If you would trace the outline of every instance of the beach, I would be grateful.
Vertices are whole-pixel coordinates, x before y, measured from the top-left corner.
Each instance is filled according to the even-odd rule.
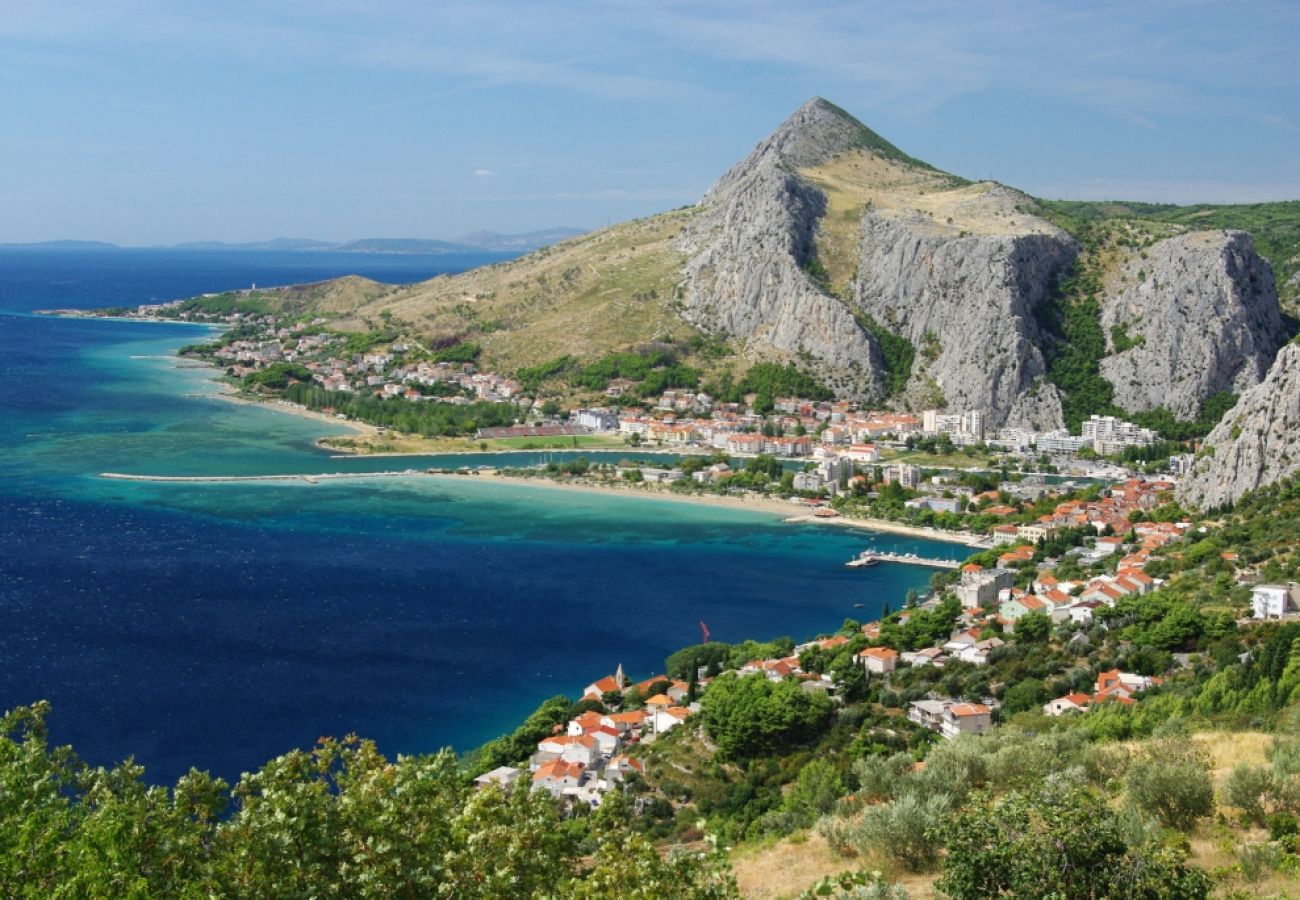
[[[444,475],[453,478],[476,477],[490,478],[495,481],[547,488],[641,497],[665,501],[691,503],[719,507],[746,509],[780,515],[789,523],[827,525],[894,534],[922,539],[958,543],[974,547],[987,546],[986,538],[966,532],[950,532],[914,526],[885,520],[844,516],[824,517],[813,515],[805,504],[772,498],[749,495],[727,495],[685,494],[654,488],[563,482],[543,477],[536,478],[487,473],[476,476]]]
[[[346,429],[372,438],[379,436],[379,429],[375,426],[349,419],[342,419],[282,401],[266,401],[239,396],[230,385],[218,381],[222,390],[207,396],[233,403],[259,407],[290,414]]]

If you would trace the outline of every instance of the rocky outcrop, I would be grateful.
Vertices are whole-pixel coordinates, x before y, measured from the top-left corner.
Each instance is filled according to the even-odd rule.
[[[1077,242],[1045,222],[1024,215],[1004,233],[971,234],[938,223],[920,212],[868,211],[862,222],[860,265],[854,293],[861,309],[886,328],[908,339],[920,351],[909,390],[916,391],[921,382],[936,387],[950,410],[985,410],[990,425],[1053,428],[1061,425],[1060,403],[1054,387],[1041,381],[1047,367],[1041,348],[1043,341],[1033,312],[1060,273],[1079,253]],[[1006,189],[995,189],[984,200],[991,207],[1004,205]]]
[[[1118,293],[1103,302],[1101,321],[1112,354],[1101,361],[1101,374],[1115,387],[1115,403],[1126,410],[1143,411],[1163,406],[1183,420],[1196,419],[1204,399],[1220,392],[1239,393],[1261,382],[1286,336],[1270,265],[1256,254],[1251,236],[1238,230],[1186,234],[1160,241],[1123,266]]]
[[[1034,200],[1002,185],[964,182],[911,159],[826,100],[813,99],[714,184],[675,244],[686,255],[679,295],[682,318],[697,328],[739,339],[750,356],[798,359],[843,397],[879,402],[886,382],[896,389],[898,372],[888,372],[880,344],[885,332],[907,339],[913,349],[910,379],[894,403],[915,409],[983,410],[990,427],[1012,426],[1044,431],[1062,425],[1061,394],[1047,381],[1045,350],[1055,338],[1039,329],[1039,309],[1082,250],[1071,236],[1032,212]],[[1168,238],[1129,258],[1127,270],[1103,290],[1102,323],[1110,353],[1100,361],[1101,373],[1115,388],[1115,404],[1135,412],[1163,406],[1180,419],[1196,419],[1205,398],[1226,391],[1238,393],[1260,382],[1285,334],[1270,266],[1255,253],[1249,234],[1207,231]],[[903,365],[906,352],[890,343],[888,364]]]
[[[1179,500],[1201,508],[1212,508],[1235,502],[1245,493],[1300,472],[1300,344],[1290,343],[1279,352],[1265,379],[1245,392],[1236,405],[1207,437],[1202,454],[1191,473],[1177,486]]]
[[[816,225],[825,208],[825,198],[817,187],[800,178],[794,171],[860,144],[863,127],[823,100],[806,103],[786,123],[718,181],[702,201],[702,209],[677,242],[688,255],[683,286],[683,318],[704,330],[745,339],[748,349],[762,355],[799,356],[842,396],[864,399],[876,396],[880,389],[880,355],[875,340],[861,328],[843,302],[822,292],[803,268],[812,255]]]

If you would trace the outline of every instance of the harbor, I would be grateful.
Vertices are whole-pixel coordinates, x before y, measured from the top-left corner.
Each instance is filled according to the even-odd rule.
[[[879,552],[868,550],[844,564],[850,568],[867,568],[883,562],[890,562],[921,566],[938,569],[953,570],[960,566],[961,562],[957,560],[922,557],[914,553]]]

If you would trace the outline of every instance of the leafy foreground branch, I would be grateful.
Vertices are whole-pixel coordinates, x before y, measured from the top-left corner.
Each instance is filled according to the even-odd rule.
[[[231,788],[223,780],[192,770],[171,789],[143,784],[143,769],[129,760],[111,769],[88,767],[66,747],[50,748],[47,738],[48,703],[8,712],[0,722],[0,896],[8,898],[198,898],[681,897],[726,898],[736,894],[724,857],[716,851],[659,853],[647,839],[627,829],[628,808],[616,797],[587,819],[562,821],[553,799],[541,792],[471,789],[452,753],[387,760],[369,740],[323,740],[312,752],[295,751],[273,760]]]

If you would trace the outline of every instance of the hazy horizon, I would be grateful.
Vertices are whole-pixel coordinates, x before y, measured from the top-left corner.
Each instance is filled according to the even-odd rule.
[[[0,148],[0,189],[7,201],[0,243],[77,239],[146,246],[197,241],[247,242],[294,236],[338,242],[373,236],[442,239],[482,229],[515,234],[559,225],[589,229],[695,202],[717,177],[810,96],[826,96],[911,155],[971,179],[993,179],[1042,197],[1170,202],[1251,202],[1299,198],[1300,69],[1293,62],[1300,7],[1275,1],[1238,8],[1194,0],[1063,8],[1036,2],[907,5],[757,2],[735,10],[717,2],[581,2],[554,8],[506,2],[419,4],[401,0],[365,7],[343,0],[211,3],[126,0],[108,7],[83,0],[55,0],[8,10],[0,26],[0,103],[12,127]]]

